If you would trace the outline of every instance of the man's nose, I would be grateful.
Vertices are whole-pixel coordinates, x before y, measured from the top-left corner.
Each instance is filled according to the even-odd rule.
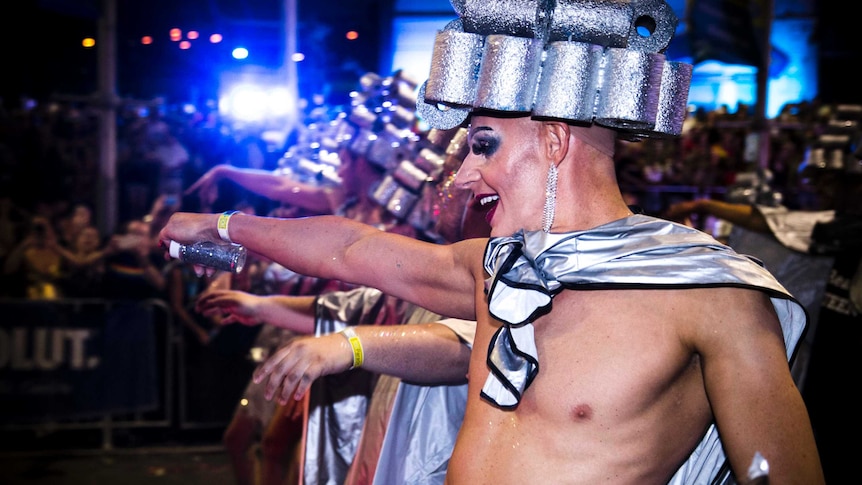
[[[471,161],[472,156],[468,154],[456,172],[454,183],[455,186],[460,189],[469,189],[470,185],[479,179],[478,173],[475,169],[475,165]]]

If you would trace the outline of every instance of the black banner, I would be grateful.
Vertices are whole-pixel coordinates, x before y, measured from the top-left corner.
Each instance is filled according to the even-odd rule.
[[[2,409],[2,422],[10,424],[96,417],[106,414],[151,411],[158,407],[158,371],[153,306],[146,302],[113,302],[64,300],[55,302],[4,300],[0,305],[0,399]]]

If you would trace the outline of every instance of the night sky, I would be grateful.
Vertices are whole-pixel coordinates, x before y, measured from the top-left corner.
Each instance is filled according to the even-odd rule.
[[[279,0],[257,1],[227,0],[117,0],[117,89],[120,96],[132,98],[209,96],[217,83],[219,72],[239,66],[229,55],[229,40],[216,47],[199,40],[190,51],[181,51],[167,39],[167,30],[175,25],[204,32],[220,31],[230,40],[241,39],[253,48],[254,58],[245,62],[272,67],[281,62],[283,36],[280,18],[283,2]],[[30,0],[1,3],[0,8],[0,37],[2,41],[4,66],[0,75],[0,94],[9,105],[22,95],[42,98],[53,95],[90,95],[97,90],[98,59],[96,49],[83,49],[79,42],[84,36],[97,34],[98,0]],[[312,84],[326,78],[337,89],[349,89],[363,72],[378,71],[381,39],[385,38],[392,0],[333,0],[328,2],[297,0],[300,10],[299,49],[308,56],[300,66],[300,80],[309,79]],[[820,44],[819,65],[820,98],[826,102],[862,103],[862,95],[855,74],[862,60],[862,49],[856,35],[855,17],[837,2],[817,2],[820,20],[814,39]],[[347,43],[342,33],[353,28],[360,30],[360,41]],[[139,41],[145,33],[157,36],[155,45],[142,46]]]
[[[243,68],[243,64],[272,69],[281,64],[283,55],[282,1],[200,0],[117,0],[117,91],[121,97],[144,99],[159,96],[182,98],[196,93],[203,97],[212,95],[222,70]],[[27,2],[4,2],[0,8],[0,38],[3,42],[5,66],[0,77],[0,94],[9,104],[21,95],[34,97],[90,95],[98,90],[98,55],[96,49],[84,49],[80,43],[82,38],[99,34],[97,0],[31,0]],[[357,0],[330,2],[297,1],[300,9],[299,48],[307,57],[300,67],[317,78],[327,78],[338,87],[343,83],[351,89],[361,74],[378,68],[380,25],[386,25],[389,0]],[[200,39],[184,52],[167,38],[171,27],[199,30],[204,38],[213,32],[222,33],[226,40],[217,46]],[[242,62],[230,58],[230,49],[237,41],[249,47],[253,56]],[[347,42],[342,33],[355,28],[361,33],[359,41]],[[147,34],[155,36],[155,44],[142,46],[139,39]]]

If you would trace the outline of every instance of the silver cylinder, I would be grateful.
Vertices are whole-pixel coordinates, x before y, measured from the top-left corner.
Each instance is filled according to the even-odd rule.
[[[600,85],[595,121],[600,124],[613,128],[636,129],[651,129],[655,124],[663,65],[665,58],[662,54],[652,54],[625,49],[609,48],[605,54],[605,66],[601,74]]]
[[[424,100],[429,101],[436,101],[465,106],[469,106],[475,98],[477,86],[476,80],[483,50],[484,39],[481,35],[450,30],[442,30],[436,36],[432,56],[430,76],[424,90]]]
[[[491,35],[486,38],[485,49],[480,68],[475,106],[492,110],[515,111],[531,111],[536,89],[536,84],[541,66],[543,46],[541,40],[501,35]]]
[[[576,42],[555,42],[548,45],[545,60],[542,67],[538,91],[533,112],[537,116],[560,118],[591,122],[594,114],[599,68],[602,61],[603,49],[598,45]]]

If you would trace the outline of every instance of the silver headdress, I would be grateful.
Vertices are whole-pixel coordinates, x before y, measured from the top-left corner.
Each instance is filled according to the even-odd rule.
[[[347,111],[340,113],[327,123],[314,123],[305,128],[299,142],[288,150],[279,162],[279,170],[304,182],[336,186],[342,183],[337,173],[341,152],[346,150],[352,156],[361,157],[380,170],[380,180],[368,187],[370,197],[398,221],[409,224],[424,238],[438,242],[451,242],[452,237],[440,233],[440,224],[449,216],[444,209],[447,205],[464,204],[453,188],[454,175],[467,153],[466,129],[458,126],[448,129],[432,129],[422,132],[416,127],[416,83],[405,77],[401,70],[385,78],[368,72],[359,79],[359,89],[351,94],[351,104]]]
[[[448,129],[462,124],[473,109],[531,113],[535,117],[568,120],[586,124],[593,123],[617,130],[624,139],[681,135],[692,70],[691,64],[667,60],[664,54],[678,24],[676,15],[665,0],[450,0],[458,17],[436,35],[429,78],[419,89],[416,111],[424,121],[435,128]]]

